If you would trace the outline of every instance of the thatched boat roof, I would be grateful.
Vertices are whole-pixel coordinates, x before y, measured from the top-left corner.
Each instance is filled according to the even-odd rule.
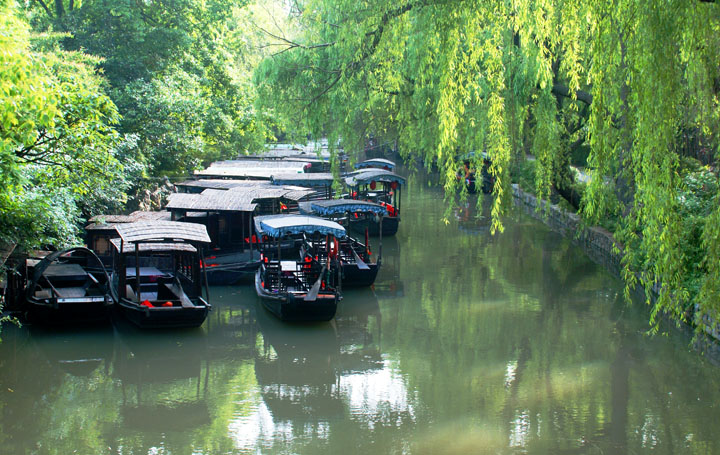
[[[162,241],[183,241],[205,243],[210,243],[210,239],[205,226],[201,224],[170,221],[149,222],[145,221],[133,222],[135,223],[119,224],[115,226],[121,240],[126,243],[143,242],[151,242],[162,243]]]
[[[253,212],[257,205],[250,199],[239,193],[224,190],[206,189],[201,194],[179,193],[170,194],[166,208],[172,210],[179,210],[201,212]]]

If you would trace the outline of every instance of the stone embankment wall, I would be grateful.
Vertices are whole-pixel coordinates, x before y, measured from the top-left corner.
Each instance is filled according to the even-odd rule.
[[[615,242],[613,235],[607,230],[597,227],[583,227],[579,216],[564,210],[553,204],[546,205],[541,211],[537,210],[539,204],[545,204],[544,200],[540,201],[533,195],[522,190],[516,183],[513,187],[513,194],[516,204],[526,209],[527,213],[565,236],[570,238],[584,250],[593,261],[603,266],[616,276],[621,277],[621,267],[622,252],[615,252],[613,247]],[[716,340],[720,341],[720,324],[709,316],[697,314],[696,323],[702,325],[705,332]],[[657,283],[654,290],[657,294],[660,285]]]
[[[605,267],[612,273],[620,278],[622,254],[613,251],[614,238],[610,232],[602,228],[596,227],[582,227],[580,217],[573,213],[568,212],[552,204],[546,205],[542,211],[537,211],[538,205],[546,203],[539,200],[533,195],[522,190],[518,185],[513,184],[513,194],[516,204],[525,208],[527,213],[546,224],[553,229],[570,238],[577,244],[582,247],[593,261]]]

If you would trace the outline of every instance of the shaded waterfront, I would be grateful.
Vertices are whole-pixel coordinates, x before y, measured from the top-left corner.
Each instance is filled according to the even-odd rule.
[[[347,291],[337,318],[329,324],[283,325],[260,306],[251,287],[210,289],[214,310],[200,330],[163,333],[141,332],[124,325],[80,333],[4,327],[0,347],[0,446],[6,454],[117,453],[121,454],[330,453],[720,453],[716,423],[720,418],[720,370],[688,348],[689,339],[673,331],[666,337],[646,338],[646,311],[623,304],[621,283],[588,260],[577,247],[520,212],[509,215],[505,235],[489,236],[489,220],[471,206],[455,212],[446,226],[441,193],[419,177],[410,179],[403,203],[403,220],[397,237],[383,240],[383,265],[374,290]]]

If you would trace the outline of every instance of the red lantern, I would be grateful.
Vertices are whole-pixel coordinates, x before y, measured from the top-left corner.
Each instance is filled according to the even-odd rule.
[[[393,190],[397,189],[398,184],[397,181],[393,181],[390,186]]]
[[[375,181],[371,181],[370,184],[370,188],[373,190],[375,190],[377,185]]]

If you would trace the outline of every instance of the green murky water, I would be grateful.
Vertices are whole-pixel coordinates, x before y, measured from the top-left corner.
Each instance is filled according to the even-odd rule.
[[[259,306],[251,287],[211,289],[214,310],[201,330],[168,333],[140,332],[123,325],[85,332],[50,332],[29,328],[3,327],[0,349],[0,454],[226,454],[259,453],[325,454],[376,453],[458,454],[481,453],[720,453],[720,369],[688,348],[689,339],[675,332],[652,339],[645,337],[646,310],[626,307],[621,298],[621,283],[588,260],[582,251],[521,212],[509,215],[504,235],[490,237],[487,218],[476,219],[474,207],[459,211],[445,225],[441,193],[412,177],[403,202],[403,219],[398,237],[383,240],[384,265],[373,290],[347,291],[337,318],[329,324],[283,325]]]

